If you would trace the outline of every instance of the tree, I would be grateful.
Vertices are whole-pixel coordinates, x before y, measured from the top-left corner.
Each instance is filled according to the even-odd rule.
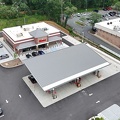
[[[102,17],[101,14],[99,14],[95,12],[93,12],[92,14],[91,12],[89,19],[91,20],[90,24],[92,25],[92,29],[94,27],[95,23],[100,22]]]
[[[65,28],[68,20],[68,19],[70,16],[71,15],[78,10],[77,9],[75,6],[69,7],[70,6],[66,7],[64,12],[66,15],[65,24]]]
[[[115,8],[118,12],[120,9],[120,2],[117,2],[115,5]]]

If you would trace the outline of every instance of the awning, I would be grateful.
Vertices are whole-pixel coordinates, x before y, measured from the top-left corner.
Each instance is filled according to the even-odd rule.
[[[48,41],[51,42],[62,40],[62,38],[57,36],[52,36],[54,37],[50,37],[49,36]]]
[[[33,41],[29,42],[26,42],[21,44],[16,47],[18,50],[31,47],[36,46],[35,42]]]

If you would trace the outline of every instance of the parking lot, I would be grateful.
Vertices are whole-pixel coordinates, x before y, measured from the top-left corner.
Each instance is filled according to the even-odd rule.
[[[102,16],[101,22],[102,21],[104,21],[117,18],[120,17],[119,15],[117,15],[117,12],[116,10],[109,10],[103,11],[105,10],[99,10],[98,13],[99,14],[103,15]],[[84,21],[85,26],[91,26],[90,23],[89,17],[91,13],[92,12],[86,12],[82,13],[77,13],[72,16],[73,19],[73,17],[77,20],[75,21],[84,22],[82,21],[81,20],[82,16],[83,17],[86,19]],[[116,14],[112,15],[109,14],[113,12],[114,13],[116,13]]]
[[[9,51],[5,48],[4,44],[1,42],[2,46],[0,49],[0,64],[7,61],[14,59],[13,58]]]

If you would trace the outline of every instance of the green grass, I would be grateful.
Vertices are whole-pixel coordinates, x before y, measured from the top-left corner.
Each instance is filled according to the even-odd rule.
[[[98,9],[96,10],[101,10],[103,8],[88,8],[87,10],[85,9],[78,10],[78,13],[87,12],[93,12],[91,11]]]
[[[75,23],[81,26],[85,26],[86,25],[82,22],[78,22],[78,21]]]
[[[26,15],[25,16],[14,19],[0,19],[0,31],[4,28],[6,28],[16,26],[22,26],[20,25],[35,23],[41,21],[47,20],[49,19],[45,16],[35,15],[29,15],[31,16]]]

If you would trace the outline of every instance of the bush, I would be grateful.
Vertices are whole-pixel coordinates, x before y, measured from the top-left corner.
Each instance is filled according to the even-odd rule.
[[[17,18],[19,15],[18,8],[17,7],[9,6],[3,5],[5,6],[1,6],[0,9],[0,18],[5,19],[13,18]]]

